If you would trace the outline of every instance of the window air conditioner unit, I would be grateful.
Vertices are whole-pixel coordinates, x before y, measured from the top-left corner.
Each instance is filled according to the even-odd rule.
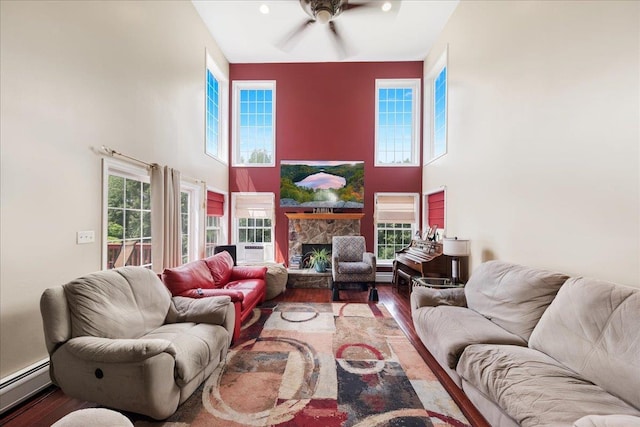
[[[262,262],[264,259],[264,246],[260,245],[248,245],[244,247],[245,259],[246,262]]]

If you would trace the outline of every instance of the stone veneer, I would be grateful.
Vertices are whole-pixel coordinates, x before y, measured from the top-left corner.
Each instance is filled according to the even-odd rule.
[[[348,214],[341,217],[341,214],[318,214],[316,218],[314,214],[287,214],[289,223],[288,228],[288,260],[297,255],[303,255],[301,252],[302,243],[315,244],[331,244],[333,236],[356,235],[360,235],[360,219]]]

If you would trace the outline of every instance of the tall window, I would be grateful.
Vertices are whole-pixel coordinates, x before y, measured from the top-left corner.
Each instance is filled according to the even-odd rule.
[[[147,170],[104,159],[105,200],[106,220],[105,229],[104,268],[109,269],[129,265],[151,267],[151,209],[149,176]]]
[[[181,255],[182,255],[181,259],[183,264],[189,262],[190,234],[190,193],[183,191],[181,193]]]
[[[418,202],[419,198],[418,194],[412,193],[376,193],[375,198],[375,218],[376,232],[375,243],[377,259],[380,264],[390,264],[395,257],[395,252],[409,245],[414,234],[417,229],[418,209]]]
[[[223,236],[222,219],[224,215],[224,195],[213,191],[207,191],[207,212],[205,234],[205,255],[208,257],[213,255],[215,246],[224,243]]]
[[[437,226],[439,235],[442,236],[446,227],[445,218],[445,203],[446,197],[444,189],[437,189],[426,194],[424,198],[424,206],[425,216],[424,220],[425,228],[428,227],[432,228]]]
[[[227,161],[228,145],[227,134],[226,130],[228,121],[226,120],[228,108],[228,83],[214,62],[207,53],[206,84],[205,125],[205,153],[226,163]]]
[[[197,259],[199,251],[199,243],[201,240],[199,232],[202,228],[199,224],[200,220],[199,206],[202,199],[200,186],[192,182],[182,181],[181,184],[180,214],[181,240],[181,260],[183,264]]]
[[[256,253],[261,254],[262,260],[274,260],[274,193],[235,193],[233,197],[234,227],[234,239],[237,245],[239,261],[250,259],[256,259]]]
[[[234,101],[233,124],[233,141],[234,151],[233,162],[234,166],[275,166],[275,81],[233,81]]]
[[[447,53],[445,52],[427,74],[425,77],[425,82],[429,81],[429,89],[425,91],[425,99],[429,100],[429,106],[425,115],[425,129],[429,129],[429,134],[425,136],[425,163],[432,161],[446,154],[447,150],[448,94],[447,89]]]
[[[375,146],[376,166],[413,166],[418,165],[419,147],[419,109],[420,79],[406,79],[396,80],[376,79]]]

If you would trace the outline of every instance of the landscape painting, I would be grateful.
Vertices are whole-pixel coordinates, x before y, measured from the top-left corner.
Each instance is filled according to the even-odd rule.
[[[285,160],[281,162],[280,187],[280,207],[287,207],[347,209],[362,209],[364,205],[364,161],[299,161]]]

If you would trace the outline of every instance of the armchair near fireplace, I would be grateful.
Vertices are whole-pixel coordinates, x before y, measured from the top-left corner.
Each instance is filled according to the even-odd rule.
[[[332,239],[332,274],[333,278],[332,293],[332,297],[333,301],[339,301],[339,289],[341,283],[363,283],[371,286],[368,299],[375,302],[378,302],[378,293],[375,286],[376,268],[376,258],[375,254],[366,251],[366,244],[364,236],[334,236]]]

